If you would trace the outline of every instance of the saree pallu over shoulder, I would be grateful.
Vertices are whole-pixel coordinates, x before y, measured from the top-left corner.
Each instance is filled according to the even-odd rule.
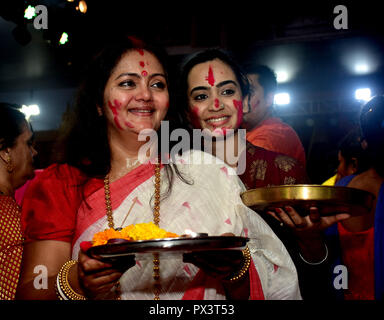
[[[73,243],[75,243],[82,234],[91,226],[101,219],[102,220],[106,218],[106,209],[104,189],[104,184],[102,184],[100,188],[88,196],[81,204],[78,210],[77,215],[75,237],[74,235]],[[112,199],[111,201],[112,209],[113,210],[117,209],[124,201],[128,199],[133,190],[135,189],[153,176],[153,165],[149,164],[143,164],[130,172],[123,177],[110,184],[110,191]],[[116,222],[115,224],[116,228],[118,225]]]

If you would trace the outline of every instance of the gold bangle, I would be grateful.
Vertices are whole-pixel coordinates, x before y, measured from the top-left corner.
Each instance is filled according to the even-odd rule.
[[[243,278],[247,273],[249,269],[251,262],[251,255],[250,251],[248,247],[246,247],[243,251],[242,249],[243,259],[244,259],[242,267],[235,275],[229,278],[226,278],[225,281],[231,282],[235,282]]]
[[[68,276],[70,268],[78,262],[74,260],[70,260],[65,263],[60,270],[57,276],[56,287],[56,292],[60,300],[87,300],[86,297],[74,291],[70,285],[68,280]]]

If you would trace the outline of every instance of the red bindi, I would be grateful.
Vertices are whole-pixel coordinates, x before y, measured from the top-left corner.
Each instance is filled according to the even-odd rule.
[[[141,72],[141,75],[145,77],[146,76],[148,75],[147,70],[146,72],[145,70]]]
[[[208,74],[206,78],[205,78],[211,86],[214,86],[215,82],[213,71],[210,65],[209,67]]]

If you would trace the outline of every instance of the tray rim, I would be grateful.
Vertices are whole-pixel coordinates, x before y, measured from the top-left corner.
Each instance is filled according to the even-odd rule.
[[[295,185],[284,185],[265,187],[256,188],[243,191],[240,195],[243,202],[247,207],[264,210],[267,207],[273,207],[279,205],[292,205],[305,206],[305,203],[322,206],[327,205],[337,207],[343,206],[350,207],[351,209],[359,207],[368,210],[371,210],[375,197],[371,192],[355,188],[340,186],[327,186],[312,184],[299,184]],[[274,192],[287,190],[291,189],[293,193],[306,189],[322,189],[325,193],[329,192],[328,197],[318,197],[308,198],[300,197],[300,194],[296,194],[296,197],[288,198],[288,194],[281,194],[280,198],[273,198]],[[335,194],[331,193],[345,194],[346,197],[338,199]],[[251,198],[263,196],[264,194],[265,198],[253,199]],[[266,194],[269,190],[272,192],[270,196]],[[359,199],[361,200],[359,204]]]
[[[243,246],[233,246],[218,248],[210,248],[199,250],[195,250],[196,251],[222,250],[239,249],[245,247],[250,238],[246,237],[238,236],[206,236],[202,237],[186,237],[166,238],[146,240],[129,241],[121,243],[106,244],[92,247],[86,252],[93,257],[110,258],[131,255],[152,253],[153,252],[160,252],[184,251],[181,249],[176,248],[178,247],[182,247],[182,245],[176,245],[174,249],[170,246],[162,247],[151,247],[151,245],[164,243],[181,242],[189,242],[193,241],[198,242],[224,240],[222,241],[234,240],[243,242]],[[114,248],[118,250],[119,247],[126,247],[124,246],[132,247],[141,245],[144,244],[143,250],[137,251],[115,252],[110,253],[104,252],[97,252],[100,250],[110,248]],[[184,250],[186,252],[194,251],[194,250]]]

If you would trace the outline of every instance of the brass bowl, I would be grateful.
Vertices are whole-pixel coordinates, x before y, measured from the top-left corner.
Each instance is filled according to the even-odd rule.
[[[358,189],[348,187],[313,185],[282,185],[280,186],[275,186],[252,189],[244,192],[241,195],[242,200],[245,205],[257,211],[266,211],[272,208],[283,208],[288,205],[294,207],[297,212],[303,216],[308,215],[309,208],[313,206],[319,208],[321,215],[333,215],[339,213],[348,213],[352,216],[362,215],[368,213],[372,208],[374,202],[375,196],[369,192]]]

